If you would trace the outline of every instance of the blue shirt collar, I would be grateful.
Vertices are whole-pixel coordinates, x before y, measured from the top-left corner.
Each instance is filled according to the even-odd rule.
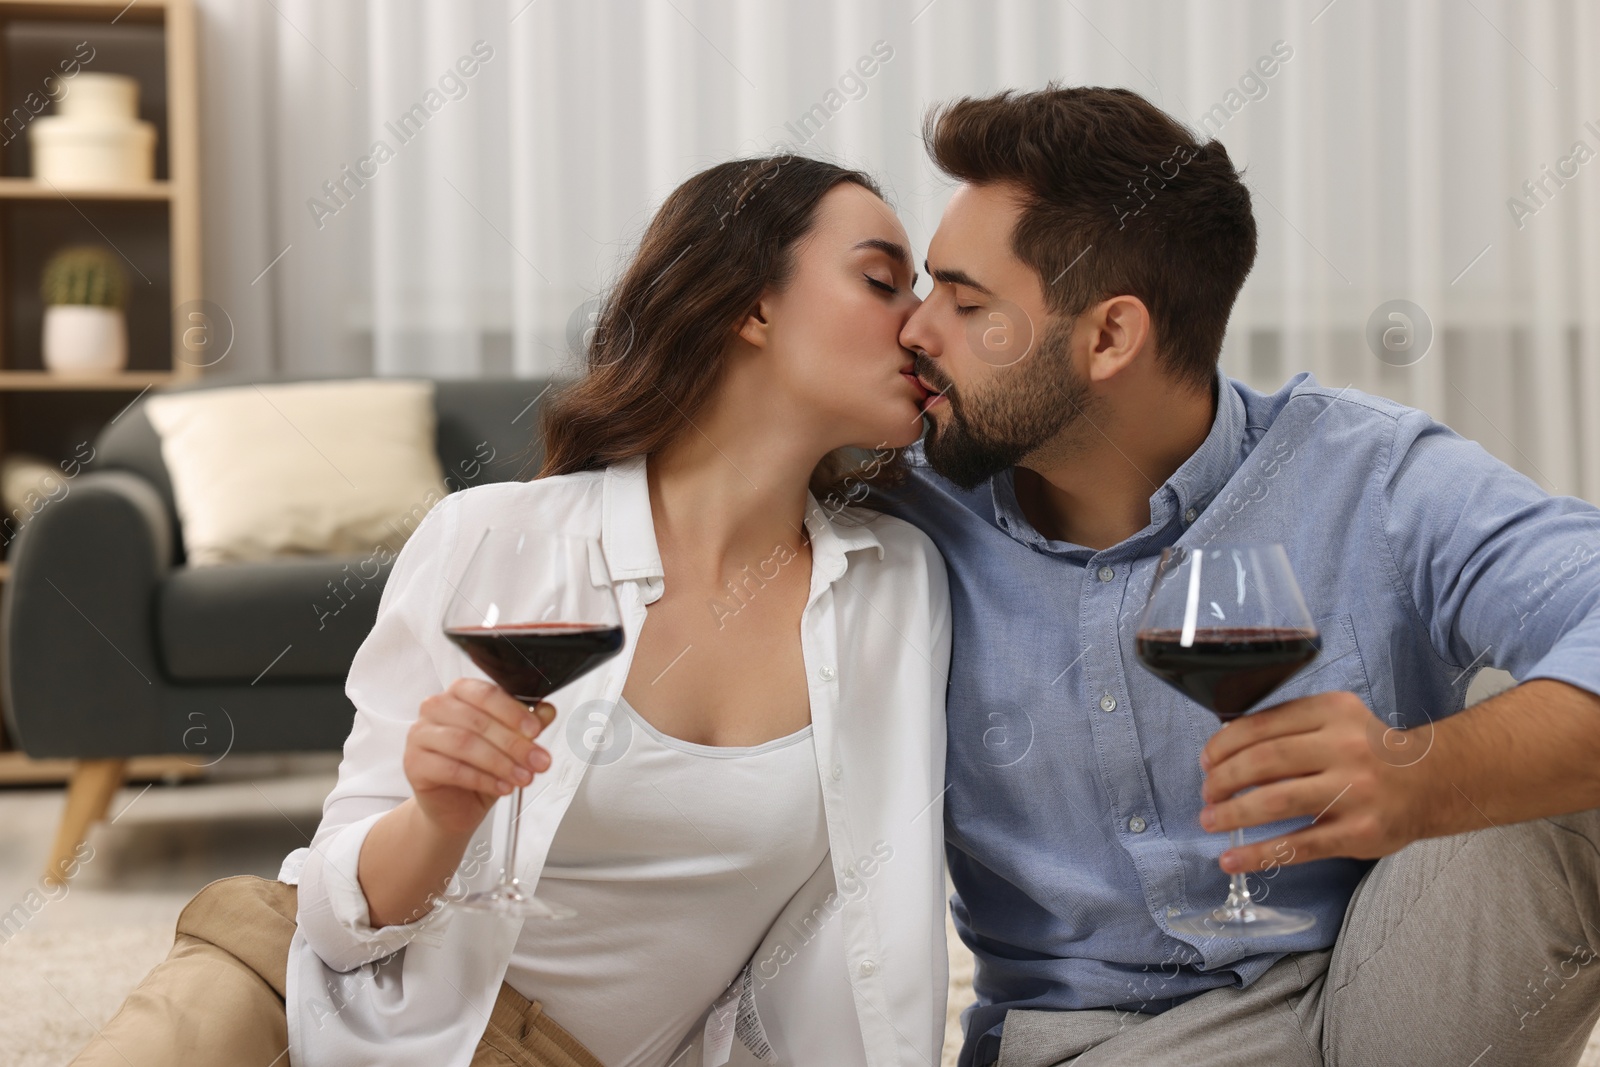
[[[1125,548],[1139,546],[1177,519],[1191,523],[1200,514],[1233,475],[1239,466],[1246,427],[1246,410],[1243,398],[1219,367],[1214,380],[1216,411],[1209,433],[1199,447],[1149,499],[1151,522],[1147,528],[1105,553],[1118,553]],[[1018,542],[1049,552],[1089,556],[1097,554],[1083,546],[1044,537],[1030,523],[1021,510],[1014,492],[1014,467],[995,476],[990,483],[996,525]]]

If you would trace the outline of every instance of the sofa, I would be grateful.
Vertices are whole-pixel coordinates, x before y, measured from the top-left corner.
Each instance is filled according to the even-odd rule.
[[[11,575],[0,598],[0,690],[8,735],[29,757],[77,760],[46,878],[56,882],[92,823],[104,817],[131,756],[178,755],[199,768],[232,754],[340,750],[355,715],[343,686],[355,652],[371,628],[392,558],[333,556],[187,567],[183,535],[158,437],[139,397],[98,434],[91,460],[18,533],[10,554]],[[542,459],[537,434],[539,403],[551,383],[535,379],[435,381],[437,454],[449,489],[532,476]],[[259,383],[268,379],[228,377],[175,385],[173,391]]]

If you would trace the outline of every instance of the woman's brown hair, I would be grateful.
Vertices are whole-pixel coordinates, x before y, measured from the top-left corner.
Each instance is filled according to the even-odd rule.
[[[635,256],[605,298],[585,347],[585,374],[546,402],[541,418],[545,457],[537,478],[597,469],[637,456],[657,453],[685,431],[719,384],[724,353],[730,338],[769,288],[780,292],[794,275],[796,243],[811,230],[821,198],[836,185],[850,181],[881,197],[883,193],[867,174],[803,155],[781,154],[724,162],[692,176],[668,196],[647,227]],[[813,474],[810,487],[820,501],[837,500],[848,485],[895,481],[899,458],[880,448],[862,473],[854,450],[841,449],[824,458]]]

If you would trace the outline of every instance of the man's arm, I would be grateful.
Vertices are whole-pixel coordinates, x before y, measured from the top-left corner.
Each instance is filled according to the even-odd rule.
[[[1201,764],[1208,770],[1201,821],[1208,830],[1222,831],[1305,815],[1315,817],[1309,828],[1222,854],[1226,871],[1254,870],[1336,856],[1380,858],[1416,840],[1600,807],[1600,696],[1560,681],[1536,678],[1430,726],[1404,731],[1389,730],[1353,693],[1327,693],[1294,700],[1224,725],[1202,750]],[[1234,794],[1250,785],[1260,787],[1239,797]]]
[[[1455,666],[1490,663],[1523,680],[1523,684],[1467,710],[1431,709],[1435,722],[1406,730],[1391,729],[1352,693],[1327,693],[1295,700],[1231,722],[1207,743],[1200,759],[1208,774],[1201,823],[1216,831],[1311,815],[1313,824],[1293,834],[1224,854],[1223,867],[1231,871],[1337,856],[1377,859],[1422,838],[1600,807],[1600,565],[1600,509],[1570,498],[1554,497],[1419,411],[1396,421],[1389,462],[1381,477],[1381,516],[1372,547],[1393,581],[1395,596],[1438,661]]]

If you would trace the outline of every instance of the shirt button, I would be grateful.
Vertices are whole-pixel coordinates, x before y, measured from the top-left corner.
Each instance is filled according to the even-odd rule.
[[[830,666],[824,666],[818,669],[818,677],[824,681],[831,681],[835,676],[835,670]]]
[[[847,864],[842,869],[842,876],[845,878],[854,878],[856,874],[856,870],[853,864]]]
[[[1192,523],[1196,520],[1198,513],[1194,507],[1189,507],[1184,513],[1184,521],[1187,523]]]
[[[876,966],[874,960],[868,959],[862,961],[858,969],[860,975],[864,977],[869,977],[876,973]]]
[[[1100,708],[1106,712],[1112,712],[1116,710],[1117,706],[1117,702],[1111,694],[1105,693],[1100,702]]]
[[[842,776],[843,770],[842,765],[836,763],[832,768],[831,774],[834,780],[839,780]]]
[[[1102,582],[1108,582],[1112,580],[1115,574],[1114,570],[1111,566],[1107,565],[1101,567],[1097,573],[1098,579]]]
[[[1129,819],[1128,825],[1130,830],[1135,833],[1143,833],[1147,827],[1146,821],[1141,817],[1135,815]]]

